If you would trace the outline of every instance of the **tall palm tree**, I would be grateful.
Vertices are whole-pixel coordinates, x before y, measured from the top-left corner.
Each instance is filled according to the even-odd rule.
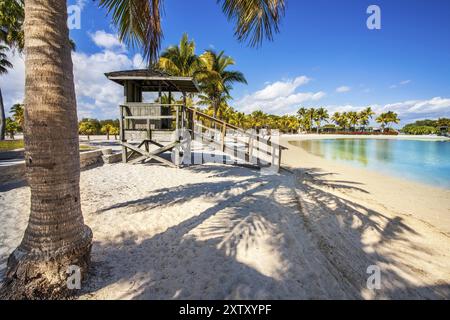
[[[4,75],[8,72],[8,68],[12,68],[13,66],[8,60],[5,52],[9,49],[5,46],[0,44],[0,75]],[[6,116],[3,101],[2,93],[0,87],[0,140],[5,140],[6,120]]]
[[[67,25],[67,2],[59,0],[26,0],[25,6],[24,39],[26,55],[25,120],[25,154],[27,177],[31,193],[30,219],[21,244],[9,257],[5,284],[0,293],[2,297],[28,298],[49,297],[66,293],[67,265],[80,266],[81,276],[85,275],[89,262],[92,232],[84,223],[80,203],[79,176],[80,178],[78,126],[71,54],[71,47]],[[140,46],[149,61],[156,61],[162,36],[161,19],[161,0],[99,0],[99,5],[107,10],[118,29],[119,39],[133,47]],[[284,13],[284,0],[256,0],[252,1],[232,0],[218,0],[228,18],[235,22],[235,34],[240,41],[247,41],[251,45],[259,45],[264,37],[272,39],[274,33],[278,32],[281,19]]]
[[[238,71],[232,71],[228,70],[228,67],[235,64],[234,60],[230,57],[225,55],[223,51],[217,53],[212,50],[208,50],[200,56],[203,66],[202,70],[197,73],[197,77],[200,83],[200,86],[202,90],[212,106],[214,111],[213,116],[216,117],[218,109],[222,101],[227,99],[234,83],[248,83],[242,73]]]
[[[310,132],[312,133],[313,128],[313,124],[315,120],[317,117],[316,109],[314,108],[310,108],[308,109],[308,113],[310,128]]]
[[[188,35],[184,33],[179,43],[179,45],[175,46],[171,46],[162,52],[157,65],[159,68],[175,76],[194,77],[199,70],[201,65],[201,61],[195,53],[195,43],[193,40],[189,40]]]
[[[318,109],[317,109],[315,113],[315,119],[317,127],[317,133],[319,133],[321,125],[321,124],[323,121],[327,121],[329,119],[329,115],[327,110],[322,107]]]

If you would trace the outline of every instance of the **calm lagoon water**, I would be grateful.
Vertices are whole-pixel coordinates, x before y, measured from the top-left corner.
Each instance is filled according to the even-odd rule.
[[[295,141],[289,142],[300,147],[313,154],[331,160],[335,160],[397,176],[418,181],[436,186],[450,189],[450,141],[426,141],[391,139],[325,139],[323,140],[313,140]]]

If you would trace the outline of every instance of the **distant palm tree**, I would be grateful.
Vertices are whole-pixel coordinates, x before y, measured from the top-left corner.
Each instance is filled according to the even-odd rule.
[[[9,71],[6,69],[14,67],[12,65],[7,59],[6,51],[8,50],[8,47],[4,46],[5,45],[0,45],[0,75],[4,75]],[[6,116],[4,108],[2,93],[0,87],[0,140],[5,140],[6,122]]]
[[[384,132],[386,125],[390,130],[390,123],[394,123],[398,124],[400,121],[400,119],[398,117],[397,113],[396,113],[392,111],[387,111],[389,112],[382,113],[376,118],[376,122],[381,124],[381,126]]]
[[[230,124],[234,125],[241,128],[246,129],[247,125],[247,120],[244,112],[234,112],[230,119]]]
[[[349,112],[347,112],[346,116],[348,120],[348,122],[352,130],[354,131],[356,130],[356,126],[359,122],[360,121],[360,117],[358,113],[359,112],[351,111]]]
[[[371,107],[367,107],[359,113],[360,120],[359,121],[361,126],[365,131],[365,127],[370,124],[369,123],[375,113],[372,109]]]
[[[31,205],[29,222],[21,244],[9,257],[5,285],[0,292],[0,296],[19,298],[51,297],[67,293],[66,280],[66,266],[75,265],[80,267],[82,277],[86,272],[89,264],[92,232],[84,223],[80,202],[80,169],[77,113],[69,32],[67,25],[67,2],[51,0],[26,0],[25,5],[25,19],[24,23],[26,83],[25,90],[25,158],[28,184],[31,191]],[[117,26],[119,38],[132,47],[142,47],[144,56],[151,62],[156,61],[162,37],[161,16],[161,0],[99,0],[99,5],[112,15],[113,24]],[[271,39],[278,30],[284,11],[284,0],[256,0],[252,1],[232,0],[218,0],[228,18],[236,23],[235,34],[240,41],[247,41],[251,45],[259,45],[264,37]]]
[[[12,114],[14,119],[22,130],[23,130],[24,124],[24,105],[22,104],[15,104],[11,107],[10,111]]]
[[[268,116],[267,114],[260,110],[256,110],[249,115],[251,127],[255,129],[259,129],[264,127],[265,126],[267,122]]]
[[[315,111],[314,118],[316,122],[317,128],[317,133],[319,133],[321,125],[321,124],[323,121],[327,121],[329,119],[329,115],[327,110],[322,107],[320,108],[319,108]]]
[[[234,83],[248,83],[242,73],[238,71],[233,71],[227,70],[229,66],[234,65],[235,61],[230,57],[225,55],[223,51],[217,53],[212,50],[208,50],[200,56],[203,65],[203,69],[197,73],[197,79],[199,80],[201,89],[203,92],[204,101],[208,101],[213,108],[213,116],[216,117],[219,106],[225,100],[229,99],[230,95],[229,94]]]

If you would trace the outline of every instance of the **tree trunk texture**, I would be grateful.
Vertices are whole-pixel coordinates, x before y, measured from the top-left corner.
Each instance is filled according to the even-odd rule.
[[[85,225],[81,211],[79,186],[80,172],[78,131],[71,50],[67,25],[67,5],[65,0],[26,0],[25,5],[25,50],[26,54],[25,117],[25,128],[24,132],[26,173],[31,192],[31,204],[29,221],[21,245],[9,256],[5,283],[1,290],[0,297],[10,299],[49,299],[66,297],[76,292],[67,288],[67,266],[76,265],[81,269],[81,279],[86,273],[89,265],[92,234],[90,228]]]
[[[0,141],[5,140],[6,126],[6,119],[3,101],[2,92],[0,87]]]

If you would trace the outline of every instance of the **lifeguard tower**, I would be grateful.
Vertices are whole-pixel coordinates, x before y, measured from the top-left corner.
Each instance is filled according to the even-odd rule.
[[[172,167],[177,167],[180,163],[172,157],[172,162],[161,155],[169,150],[176,154],[180,151],[180,146],[186,147],[185,140],[193,140],[205,142],[224,153],[261,167],[275,164],[279,167],[281,159],[281,151],[283,147],[267,138],[247,132],[240,128],[208,115],[192,107],[187,106],[187,95],[199,93],[199,88],[194,78],[172,76],[159,70],[143,69],[111,72],[105,74],[107,78],[123,87],[124,102],[120,106],[120,142],[122,146],[122,161],[131,163],[146,162],[150,160],[155,160]],[[157,98],[153,97],[153,101],[144,101],[144,92],[157,93]],[[178,97],[176,102],[174,98],[175,93]],[[191,148],[189,143],[186,148]]]

